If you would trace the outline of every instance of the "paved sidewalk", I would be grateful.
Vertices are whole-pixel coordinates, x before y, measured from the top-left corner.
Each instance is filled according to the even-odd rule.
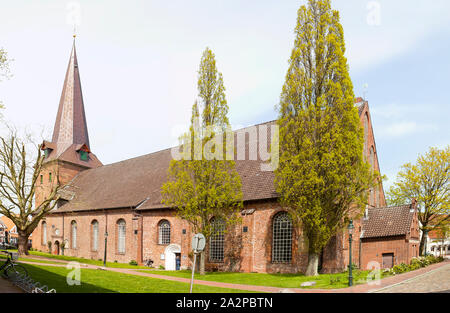
[[[450,293],[450,264],[446,265],[448,266],[441,267],[435,270],[400,283],[396,285],[388,287],[376,292],[383,293]]]
[[[0,277],[0,293],[23,293],[23,291],[19,288],[14,285],[9,281],[2,277]]]
[[[194,280],[195,284],[217,287],[236,289],[260,292],[275,293],[285,292],[298,293],[363,293],[374,292],[416,278],[421,277],[425,274],[434,272],[442,268],[447,274],[447,269],[450,269],[450,260],[446,260],[446,261],[428,266],[428,267],[382,279],[374,284],[367,284],[354,286],[349,288],[337,289],[313,289],[287,288],[263,286],[258,286],[238,284],[198,280]],[[190,279],[186,278],[160,275],[140,272],[133,269],[117,268],[104,268],[99,266],[87,264],[80,264],[82,268],[93,269],[99,269],[140,276],[186,283],[190,283]],[[51,264],[22,261],[20,262],[33,265],[65,267],[66,264]]]

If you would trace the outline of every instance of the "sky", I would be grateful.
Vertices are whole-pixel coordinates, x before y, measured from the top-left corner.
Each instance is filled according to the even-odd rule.
[[[282,0],[202,0],[54,1],[0,0],[0,44],[14,60],[11,66],[13,78],[0,82],[0,99],[7,108],[1,113],[9,123],[50,139],[56,115],[72,44],[73,24],[76,23],[76,43],[91,149],[105,165],[174,146],[180,133],[186,129],[190,120],[191,108],[197,96],[197,72],[203,50],[208,46],[215,53],[218,69],[223,75],[229,109],[229,119],[234,129],[276,119],[276,109],[294,41],[294,32],[298,8],[306,1]],[[448,58],[450,47],[450,0],[377,0],[334,0],[331,5],[340,12],[346,43],[346,53],[356,96],[364,96],[369,102],[381,172],[386,175],[385,190],[392,184],[401,165],[415,160],[432,146],[442,148],[450,143],[450,98],[447,94],[450,70]]]

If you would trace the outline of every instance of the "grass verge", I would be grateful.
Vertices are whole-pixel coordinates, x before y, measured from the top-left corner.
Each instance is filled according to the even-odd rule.
[[[54,288],[59,293],[189,293],[189,283],[184,283],[152,278],[101,270],[87,269],[80,269],[80,277],[81,285],[76,285],[70,286],[67,282],[67,275],[74,270],[69,270],[64,267],[56,267],[26,264],[22,264],[27,270],[30,276],[36,281],[38,281],[50,288]],[[193,289],[194,293],[240,293],[249,291],[197,285],[195,285]]]

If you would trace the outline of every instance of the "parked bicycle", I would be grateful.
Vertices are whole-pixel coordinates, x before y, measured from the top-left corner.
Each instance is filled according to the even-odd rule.
[[[149,259],[145,260],[144,261],[145,266],[150,267],[154,266],[153,265],[153,260]]]
[[[3,276],[10,279],[14,280],[17,277],[24,277],[28,276],[27,270],[21,265],[20,265],[14,262],[18,260],[18,253],[4,250],[0,251],[7,254],[7,258],[5,262],[0,266],[0,272],[4,271],[3,272]]]

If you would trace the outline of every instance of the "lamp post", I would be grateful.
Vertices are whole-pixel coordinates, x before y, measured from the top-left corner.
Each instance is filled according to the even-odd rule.
[[[106,263],[107,247],[107,241],[108,233],[106,230],[105,235],[105,245],[104,254],[104,258],[103,263],[104,267],[106,267]]]
[[[354,228],[353,221],[354,220],[350,220],[350,222],[348,226],[349,236],[349,276],[349,286],[351,286],[353,285],[352,266],[352,236]]]

